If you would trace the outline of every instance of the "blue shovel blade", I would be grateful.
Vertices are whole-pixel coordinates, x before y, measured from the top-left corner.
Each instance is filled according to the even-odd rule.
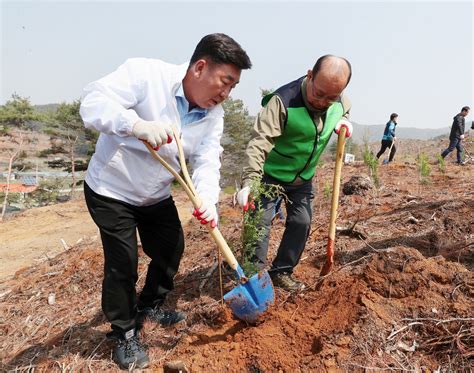
[[[242,320],[251,323],[255,323],[258,319],[268,308],[274,301],[274,291],[271,279],[267,271],[252,276],[246,283],[240,284],[228,293],[224,295],[224,299],[235,315]]]

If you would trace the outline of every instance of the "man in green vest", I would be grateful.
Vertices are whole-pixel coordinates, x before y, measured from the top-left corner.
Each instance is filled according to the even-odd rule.
[[[351,65],[346,59],[330,55],[326,55],[318,59],[312,70],[308,70],[307,75],[285,85],[263,98],[261,110],[256,120],[252,136],[247,148],[242,177],[242,188],[237,195],[237,201],[245,210],[254,205],[251,199],[258,198],[264,211],[260,226],[264,228],[264,236],[256,243],[254,262],[259,270],[266,267],[270,227],[277,198],[268,198],[264,196],[250,196],[250,185],[254,179],[261,179],[263,183],[281,185],[287,198],[286,204],[287,214],[285,230],[278,251],[269,271],[275,286],[291,291],[301,291],[305,285],[292,277],[294,267],[298,264],[310,231],[313,195],[312,180],[319,157],[327,145],[333,132],[339,133],[340,128],[346,127],[346,137],[351,137],[352,126],[348,119],[350,102],[341,94],[351,79]]]

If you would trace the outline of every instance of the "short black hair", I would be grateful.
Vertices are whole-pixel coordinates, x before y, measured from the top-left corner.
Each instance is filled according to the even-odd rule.
[[[468,106],[464,106],[461,111],[469,111],[470,109],[470,107]]]
[[[312,70],[313,81],[320,70],[322,65],[326,59],[333,57],[337,57],[335,55],[328,54],[319,58],[316,62]],[[343,59],[347,64],[349,69],[349,75],[347,81],[346,86],[348,85],[351,79],[352,73],[352,68],[350,63],[347,59],[342,57],[338,57],[339,58]]]
[[[398,117],[398,114],[396,113],[392,113],[390,116],[390,120],[394,120],[393,119]]]
[[[220,33],[215,33],[204,36],[197,45],[190,61],[190,65],[203,58],[208,58],[213,62],[217,64],[231,64],[242,70],[249,69],[251,68],[252,64],[247,54],[237,42],[226,34]]]

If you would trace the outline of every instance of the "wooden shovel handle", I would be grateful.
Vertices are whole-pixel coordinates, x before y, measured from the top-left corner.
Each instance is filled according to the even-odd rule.
[[[390,155],[392,148],[394,145],[395,140],[392,140],[392,143],[389,149],[389,155]]]
[[[198,209],[201,207],[202,203],[196,191],[189,175],[185,161],[184,152],[179,136],[173,127],[174,140],[175,139],[178,149],[178,154],[183,176],[182,178],[178,172],[171,167],[162,157],[158,155],[151,145],[144,141],[144,143],[152,156],[156,159],[173,175],[183,188],[190,199],[194,207]],[[210,233],[228,264],[236,271],[239,266],[237,261],[231,250],[217,227],[212,228],[209,223],[207,225]]]
[[[335,241],[336,221],[337,213],[340,190],[341,174],[344,153],[346,128],[342,127],[338,136],[336,156],[334,177],[333,180],[333,190],[331,204],[330,222],[329,231],[329,237]]]
[[[337,212],[339,197],[341,173],[345,143],[346,127],[342,126],[339,133],[337,143],[336,158],[333,182],[333,190],[331,203],[330,220],[328,235],[327,250],[327,257],[326,262],[321,271],[321,276],[328,274],[334,262],[333,256],[334,258],[335,237]]]

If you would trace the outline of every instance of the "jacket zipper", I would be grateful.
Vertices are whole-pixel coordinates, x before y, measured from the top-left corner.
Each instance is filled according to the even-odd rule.
[[[311,118],[313,124],[315,128],[315,132],[316,132],[314,145],[311,154],[303,168],[298,172],[293,180],[293,181],[295,180],[304,172],[311,161],[311,160],[316,149],[318,144],[318,138],[319,134],[318,131],[317,126]]]

